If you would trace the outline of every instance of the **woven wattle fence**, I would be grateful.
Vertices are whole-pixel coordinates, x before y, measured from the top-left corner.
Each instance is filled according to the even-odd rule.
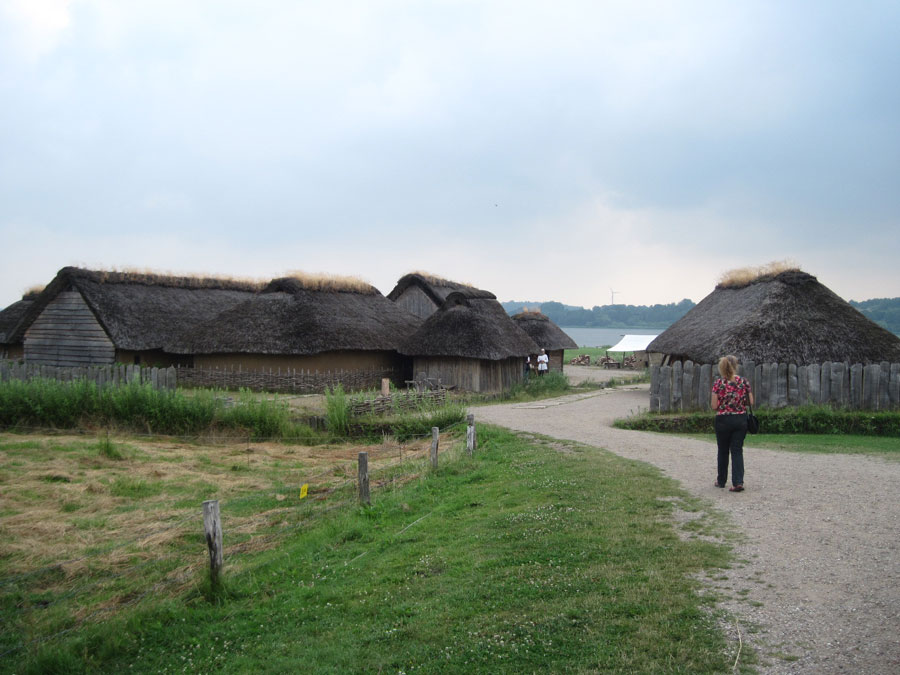
[[[757,407],[779,408],[788,406],[821,405],[871,411],[900,409],[900,364],[885,362],[865,365],[842,362],[802,365],[782,363],[767,363],[759,364],[749,361],[739,365],[738,373],[750,381]],[[686,362],[665,366],[651,366],[650,411],[667,412],[709,410],[712,383],[718,375],[717,365]]]
[[[380,388],[382,377],[396,381],[400,373],[392,368],[350,370],[316,371],[297,369],[281,369],[255,370],[181,367],[176,370],[179,386],[229,389],[234,390],[243,388],[255,391],[308,394],[322,393],[341,385],[345,391],[357,391]]]

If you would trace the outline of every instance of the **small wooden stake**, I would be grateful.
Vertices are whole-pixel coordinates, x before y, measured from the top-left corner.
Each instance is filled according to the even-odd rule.
[[[368,505],[371,503],[370,498],[370,494],[368,468],[368,452],[359,452],[358,457],[358,483],[359,501],[364,504]]]
[[[467,451],[470,456],[473,455],[476,449],[476,435],[474,419],[474,414],[469,414],[467,417],[467,434],[466,439]]]
[[[382,378],[381,383],[381,394],[384,398],[390,396],[390,378]]]
[[[439,430],[439,427],[432,427],[431,459],[431,465],[433,469],[437,469],[438,465]]]
[[[214,587],[218,585],[223,564],[222,531],[220,517],[219,501],[215,500],[203,501],[203,509],[204,529],[210,557],[210,576],[211,582]]]

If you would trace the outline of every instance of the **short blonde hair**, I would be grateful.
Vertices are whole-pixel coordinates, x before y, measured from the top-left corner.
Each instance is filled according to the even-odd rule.
[[[718,364],[718,370],[723,379],[730,380],[734,377],[737,371],[738,362],[736,357],[732,355],[720,357]]]

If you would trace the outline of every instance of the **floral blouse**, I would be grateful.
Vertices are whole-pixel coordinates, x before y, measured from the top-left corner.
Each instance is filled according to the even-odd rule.
[[[712,393],[716,394],[718,401],[718,406],[716,410],[716,415],[725,414],[742,414],[746,412],[746,406],[751,389],[748,381],[740,376],[735,376],[734,381],[727,381],[722,378],[717,378],[712,387]]]

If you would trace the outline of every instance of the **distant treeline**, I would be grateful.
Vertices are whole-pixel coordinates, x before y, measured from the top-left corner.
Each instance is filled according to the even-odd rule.
[[[878,299],[872,299],[859,302],[851,300],[850,304],[866,316],[893,333],[900,335],[900,298],[880,298]]]
[[[687,298],[678,303],[658,304],[649,306],[637,305],[616,305],[595,306],[589,310],[581,307],[567,305],[557,302],[519,302],[513,301],[501,303],[506,311],[511,315],[516,314],[526,307],[532,311],[539,310],[557,325],[571,327],[624,328],[663,328],[672,324],[694,307],[695,303]]]
[[[610,328],[664,328],[672,324],[694,307],[695,303],[688,299],[684,299],[678,303],[647,305],[613,305],[595,306],[591,309],[563,304],[558,302],[528,302],[510,301],[501,303],[506,311],[512,316],[526,308],[540,311],[559,326]],[[851,300],[850,304],[866,316],[891,332],[900,335],[900,298],[869,299],[861,302]]]

